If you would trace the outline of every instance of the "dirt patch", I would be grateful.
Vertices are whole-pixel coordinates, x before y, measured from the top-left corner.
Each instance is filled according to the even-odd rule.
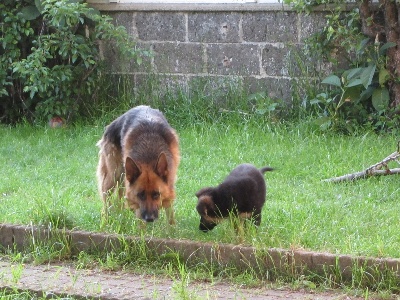
[[[26,264],[14,264],[3,259],[0,263],[0,289],[10,288],[30,291],[42,295],[53,295],[73,297],[80,299],[85,298],[91,298],[109,300],[142,299],[184,299],[228,299],[277,300],[285,299],[302,300],[310,299],[331,300],[363,299],[335,291],[321,292],[301,290],[295,291],[288,289],[274,289],[270,287],[254,288],[247,288],[229,284],[225,282],[209,283],[190,282],[189,280],[172,279],[160,276],[153,276],[146,274],[134,274],[126,271],[110,272],[105,272],[98,269],[89,270],[83,269],[77,269],[67,264],[34,265]]]

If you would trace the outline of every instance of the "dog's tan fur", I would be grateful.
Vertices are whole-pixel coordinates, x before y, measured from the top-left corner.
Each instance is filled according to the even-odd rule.
[[[170,225],[175,223],[174,214],[172,206],[175,198],[175,184],[178,166],[180,161],[178,136],[174,129],[170,127],[162,113],[147,106],[139,106],[132,109],[115,120],[108,126],[102,138],[97,144],[100,148],[97,175],[99,192],[103,200],[105,214],[109,205],[108,201],[109,195],[116,192],[120,199],[125,195],[126,201],[126,206],[134,212],[138,218],[151,222],[158,218],[158,212],[161,207],[166,209],[167,218]]]

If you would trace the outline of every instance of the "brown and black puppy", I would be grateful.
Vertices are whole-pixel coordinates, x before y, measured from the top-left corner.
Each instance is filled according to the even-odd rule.
[[[259,227],[261,220],[261,211],[265,201],[266,195],[266,186],[263,173],[274,170],[269,167],[259,169],[250,164],[241,164],[234,169],[225,179],[221,184],[216,187],[207,187],[200,190],[196,193],[198,199],[198,203],[196,208],[201,217],[199,229],[205,232],[211,230],[222,220],[232,214],[242,218],[252,219],[255,225]]]
[[[175,184],[177,171],[180,160],[178,138],[176,131],[170,126],[161,112],[148,106],[138,106],[126,112],[107,126],[102,138],[97,144],[100,148],[97,175],[99,191],[104,203],[103,213],[107,216],[110,205],[108,197],[110,193],[117,192],[120,199],[125,195],[127,207],[134,211],[137,217],[147,222],[152,222],[158,218],[160,209],[165,207],[169,224],[175,223],[172,205],[175,198]]]

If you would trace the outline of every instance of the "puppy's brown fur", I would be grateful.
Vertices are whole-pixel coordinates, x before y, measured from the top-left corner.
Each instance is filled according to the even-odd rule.
[[[168,221],[171,225],[175,223],[172,205],[175,198],[175,184],[178,166],[180,161],[178,136],[174,129],[170,126],[162,113],[158,110],[145,106],[138,106],[126,112],[107,126],[102,138],[97,144],[100,148],[97,172],[98,188],[104,203],[104,210],[106,214],[110,205],[108,201],[109,194],[117,191],[119,198],[122,198],[125,190],[126,206],[136,213],[137,217],[147,222],[151,222],[158,218],[160,208],[165,207]]]
[[[200,222],[199,229],[205,232],[211,230],[222,220],[232,214],[242,218],[252,219],[255,225],[259,227],[261,220],[261,211],[265,201],[266,193],[266,186],[263,174],[267,171],[272,171],[274,168],[266,167],[259,169],[250,164],[241,164],[234,169],[225,179],[221,184],[216,187],[209,187],[199,190],[196,194],[198,199],[198,203],[196,208],[201,217]]]

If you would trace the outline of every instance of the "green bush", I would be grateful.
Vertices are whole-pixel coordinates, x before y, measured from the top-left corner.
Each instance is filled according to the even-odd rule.
[[[331,11],[326,14],[326,24],[321,30],[306,40],[305,50],[308,55],[312,54],[332,64],[334,72],[320,81],[321,85],[315,88],[312,93],[307,93],[305,102],[310,111],[317,112],[316,124],[323,130],[332,130],[347,133],[351,133],[361,127],[369,127],[374,130],[381,130],[386,131],[398,128],[400,119],[396,107],[391,106],[390,91],[394,81],[399,80],[390,75],[387,52],[397,44],[369,37],[363,33],[361,16],[359,8],[355,8],[349,10],[343,9],[344,0],[317,0],[312,2],[301,0],[284,0],[285,3],[293,5],[298,11],[311,11],[314,6],[324,4],[330,4]],[[379,22],[372,19],[368,22]]]
[[[0,121],[10,123],[19,121],[23,118],[30,121],[60,116],[69,119],[78,115],[84,101],[90,101],[98,87],[98,82],[103,63],[99,48],[99,41],[108,41],[126,58],[140,64],[143,55],[150,54],[137,48],[135,42],[129,36],[124,28],[120,26],[114,26],[110,17],[101,15],[98,11],[77,0],[24,0],[20,1],[6,0],[0,3],[0,22],[2,26],[0,41]]]

